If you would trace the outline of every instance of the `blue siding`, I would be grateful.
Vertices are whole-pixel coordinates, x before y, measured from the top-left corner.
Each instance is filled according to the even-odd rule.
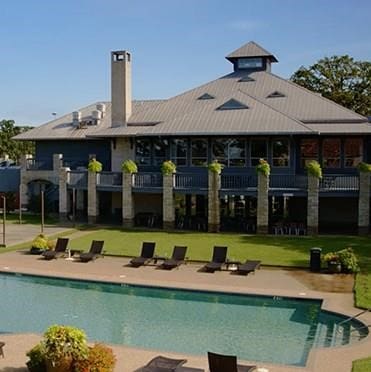
[[[63,154],[64,159],[70,161],[77,161],[81,162],[81,165],[87,165],[90,154],[95,154],[98,161],[102,162],[104,171],[111,171],[111,155],[110,140],[94,140],[74,141],[62,140],[60,141],[40,141],[36,142],[36,152],[35,154],[37,159],[51,159],[54,154]]]
[[[9,168],[0,168],[0,192],[17,192],[19,191],[20,179],[20,168],[18,167],[13,167]]]

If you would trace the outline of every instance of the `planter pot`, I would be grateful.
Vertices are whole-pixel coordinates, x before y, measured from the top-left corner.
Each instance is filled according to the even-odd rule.
[[[328,262],[328,271],[331,273],[340,273],[342,270],[341,263],[337,262]]]
[[[44,251],[44,249],[35,247],[31,247],[30,251],[28,252],[31,254],[38,255],[43,253]]]
[[[49,360],[47,358],[46,363],[46,371],[49,372],[68,372],[72,371],[72,364],[73,360],[72,357],[67,357],[60,359],[58,362],[53,365],[53,363]]]

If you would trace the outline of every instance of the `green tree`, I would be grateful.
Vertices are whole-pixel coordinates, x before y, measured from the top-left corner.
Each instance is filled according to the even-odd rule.
[[[4,157],[4,155],[9,155],[10,159],[18,161],[23,154],[34,154],[34,142],[30,141],[17,141],[11,138],[32,128],[28,126],[16,126],[14,120],[2,120],[0,123],[0,157]]]
[[[296,83],[315,92],[319,93],[323,96],[341,105],[357,112],[362,115],[371,116],[371,62],[363,61],[356,61],[348,55],[340,56],[325,57],[307,68],[302,67],[291,76],[291,80]]]

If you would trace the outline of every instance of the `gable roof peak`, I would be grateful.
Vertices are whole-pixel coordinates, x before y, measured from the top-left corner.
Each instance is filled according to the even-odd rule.
[[[253,41],[250,41],[239,48],[232,52],[228,55],[226,57],[229,61],[233,62],[233,60],[240,58],[245,58],[264,57],[268,58],[271,62],[278,62],[278,61],[274,55],[260,46],[260,45]]]

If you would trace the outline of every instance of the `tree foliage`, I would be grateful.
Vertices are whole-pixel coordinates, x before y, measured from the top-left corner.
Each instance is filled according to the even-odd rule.
[[[356,61],[348,55],[340,56],[325,57],[307,68],[302,67],[291,76],[291,80],[296,83],[315,92],[319,93],[323,96],[333,101],[362,115],[371,116],[371,62],[365,61]]]
[[[2,120],[0,123],[0,157],[4,157],[4,155],[9,155],[9,158],[18,162],[22,154],[34,154],[34,143],[31,141],[17,141],[11,138],[32,128],[28,126],[16,126],[14,120]]]

